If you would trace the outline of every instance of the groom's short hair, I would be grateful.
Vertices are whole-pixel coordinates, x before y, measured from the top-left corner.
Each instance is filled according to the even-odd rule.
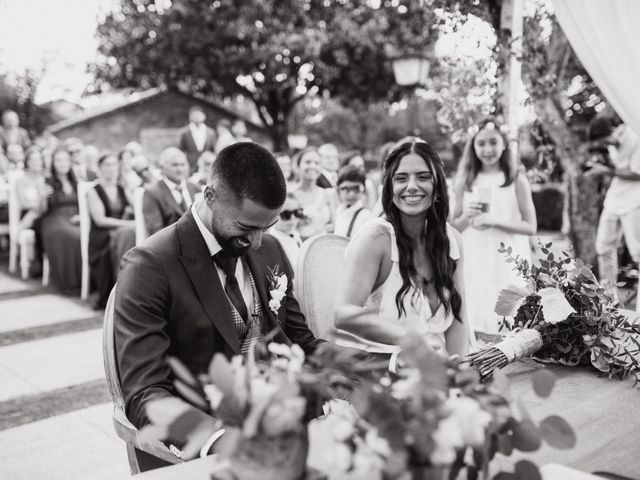
[[[238,200],[248,199],[269,209],[276,209],[283,206],[286,196],[286,184],[282,170],[272,154],[265,148],[253,142],[240,142],[231,145],[220,151],[216,160],[212,165],[209,176],[209,183],[213,184],[215,180],[220,180],[229,191],[235,195]]]

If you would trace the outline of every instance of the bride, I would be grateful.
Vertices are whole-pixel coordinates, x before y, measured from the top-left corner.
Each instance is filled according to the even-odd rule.
[[[417,333],[436,349],[452,354],[465,355],[469,346],[469,332],[463,299],[462,254],[459,233],[445,222],[449,213],[447,189],[442,163],[436,152],[424,141],[417,139],[400,144],[390,154],[384,164],[382,200],[385,217],[370,220],[351,241],[345,257],[345,268],[336,309],[336,327],[367,341],[397,346],[407,333]]]

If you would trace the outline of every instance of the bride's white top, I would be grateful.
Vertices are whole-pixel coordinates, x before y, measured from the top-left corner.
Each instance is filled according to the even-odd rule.
[[[435,312],[431,312],[431,308],[427,298],[420,287],[413,282],[403,299],[404,311],[400,315],[396,303],[396,294],[401,289],[403,282],[399,267],[399,255],[395,231],[391,223],[381,218],[377,217],[369,220],[368,226],[375,222],[388,230],[390,236],[391,260],[392,264],[388,277],[379,287],[372,292],[365,303],[364,308],[377,313],[381,319],[399,324],[422,335],[430,344],[436,348],[446,351],[445,338],[444,334],[454,320],[453,311],[447,312],[441,302]],[[458,260],[460,256],[460,249],[451,227],[447,223],[447,233],[450,245],[449,255],[454,260]],[[361,235],[365,229],[361,229],[355,236]]]

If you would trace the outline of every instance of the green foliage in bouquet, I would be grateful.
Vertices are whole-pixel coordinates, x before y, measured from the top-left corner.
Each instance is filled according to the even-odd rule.
[[[514,268],[526,281],[525,289],[511,285],[500,293],[496,306],[496,314],[507,316],[513,316],[512,320],[504,320],[503,327],[510,331],[533,329],[540,333],[543,345],[534,354],[535,358],[570,365],[591,365],[608,376],[620,378],[633,375],[636,383],[640,382],[640,324],[630,323],[617,307],[617,301],[610,290],[598,282],[590,267],[578,259],[572,259],[565,250],[557,256],[550,250],[552,243],[540,244],[542,253],[547,256],[533,265],[518,256],[513,256],[511,248],[501,243],[499,252],[505,255],[507,262],[514,264]]]
[[[350,399],[357,415],[342,414],[326,420],[334,422],[332,429],[341,433],[339,437],[348,445],[352,453],[351,469],[361,471],[365,468],[368,475],[356,478],[381,478],[369,474],[377,465],[381,465],[384,478],[392,479],[418,478],[420,471],[438,469],[438,478],[458,479],[463,471],[467,478],[488,478],[489,464],[496,454],[510,455],[515,449],[526,452],[537,450],[544,440],[557,448],[572,448],[575,443],[575,433],[561,417],[551,416],[536,425],[522,402],[518,403],[519,416],[515,413],[501,377],[493,382],[481,383],[478,373],[474,369],[464,368],[457,357],[444,358],[430,348],[417,336],[408,336],[401,347],[404,364],[398,375],[388,374],[374,375],[356,385]],[[504,472],[505,478],[541,478],[538,468],[526,459],[515,464],[516,474]],[[541,397],[549,396],[556,378],[547,372],[538,372],[534,377],[534,389]],[[518,476],[517,472],[530,472],[527,476]]]

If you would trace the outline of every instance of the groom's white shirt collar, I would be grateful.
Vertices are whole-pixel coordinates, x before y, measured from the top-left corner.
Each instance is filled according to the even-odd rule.
[[[202,220],[199,216],[196,207],[199,202],[194,202],[191,206],[191,211],[192,215],[201,234],[206,244],[211,256],[213,256],[223,249],[222,248],[219,243],[216,239],[214,235],[206,228]]]
[[[249,311],[254,311],[253,289],[251,285],[251,281],[249,275],[245,273],[244,261],[238,261],[236,267],[235,275],[238,283],[241,287],[241,293]],[[223,249],[214,236],[205,226],[202,220],[199,216],[196,208],[199,202],[194,202],[191,206],[191,213],[204,240],[211,256],[213,256]],[[222,285],[225,285],[226,276],[222,269],[216,263],[215,268]]]

